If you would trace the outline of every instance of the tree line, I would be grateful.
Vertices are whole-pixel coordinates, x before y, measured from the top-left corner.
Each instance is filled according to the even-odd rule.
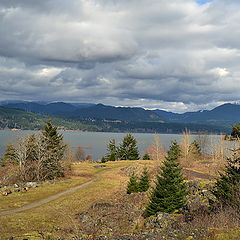
[[[127,134],[123,139],[121,144],[118,146],[117,147],[115,139],[111,139],[108,144],[107,149],[107,155],[102,158],[102,162],[110,161],[123,160],[137,160],[140,158],[136,140],[132,134]]]
[[[17,178],[22,181],[39,181],[50,180],[65,176],[64,175],[64,169],[62,163],[66,149],[66,145],[64,143],[62,134],[58,133],[57,129],[58,128],[52,125],[51,121],[48,121],[42,130],[39,134],[34,134],[20,140],[18,142],[15,146],[11,144],[7,146],[7,148],[1,162],[1,166],[5,167],[11,165],[17,172]]]

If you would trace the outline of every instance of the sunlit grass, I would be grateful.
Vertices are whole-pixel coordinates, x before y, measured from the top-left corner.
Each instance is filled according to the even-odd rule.
[[[12,216],[5,216],[0,218],[0,230],[2,237],[8,237],[11,235],[22,235],[26,233],[31,233],[40,231],[51,232],[58,227],[61,228],[69,226],[74,219],[76,214],[88,208],[95,202],[106,199],[112,195],[121,188],[125,186],[128,176],[122,172],[122,169],[131,165],[145,166],[146,164],[151,165],[152,161],[120,161],[116,162],[110,162],[102,164],[96,163],[82,163],[74,165],[73,166],[74,177],[54,183],[45,183],[41,187],[33,189],[26,193],[12,194],[6,197],[1,197],[0,205],[1,209],[5,209],[11,207],[21,206],[34,200],[41,199],[68,188],[82,183],[93,178],[93,182],[89,186],[78,191],[70,195],[62,197],[49,203],[28,211],[16,214]],[[99,166],[103,166],[100,169]]]
[[[142,169],[146,166],[151,171],[156,171],[160,163],[159,161],[149,160],[141,160],[137,161],[121,161],[102,163],[92,163],[86,162],[72,165],[73,175],[67,179],[52,183],[45,183],[38,188],[30,189],[29,192],[23,193],[13,193],[6,197],[0,196],[0,210],[5,209],[14,208],[52,195],[65,190],[69,188],[83,183],[90,180],[94,180],[91,184],[84,188],[80,189],[74,193],[65,196],[41,206],[27,211],[12,215],[0,217],[0,239],[11,236],[22,236],[25,234],[37,234],[42,231],[46,233],[50,233],[62,230],[76,223],[76,214],[88,209],[93,203],[100,201],[105,201],[111,197],[117,192],[125,190],[128,179],[128,173],[127,169],[132,168]]]

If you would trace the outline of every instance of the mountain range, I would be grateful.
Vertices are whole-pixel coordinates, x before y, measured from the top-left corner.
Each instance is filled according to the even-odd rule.
[[[211,110],[207,110],[192,112],[178,113],[170,112],[158,109],[152,110],[148,110],[138,107],[121,107],[109,106],[101,104],[83,103],[50,102],[39,102],[17,101],[2,101],[0,103],[1,109],[11,109],[19,112],[20,110],[26,113],[34,113],[45,118],[47,116],[54,117],[71,121],[85,121],[85,123],[91,123],[95,122],[97,125],[101,124],[101,129],[104,130],[103,125],[112,128],[120,127],[120,125],[126,128],[136,126],[141,126],[141,129],[147,126],[148,132],[152,125],[156,127],[165,124],[165,127],[169,125],[172,126],[176,126],[187,127],[187,124],[194,124],[194,129],[196,129],[197,124],[207,126],[211,126],[215,129],[218,127],[225,127],[230,129],[232,125],[240,121],[240,105],[228,103],[221,105]],[[0,116],[2,114],[0,110]]]
[[[193,112],[188,112],[180,114],[171,112],[167,112],[162,110],[154,110],[155,114],[156,113],[160,116],[164,117],[165,120],[169,122],[194,123],[216,124],[221,125],[231,125],[240,122],[240,104],[235,104],[228,103],[221,105],[211,110],[205,110]]]
[[[102,104],[92,104],[84,103],[80,104],[72,103],[57,102],[44,104],[35,102],[23,102],[7,103],[3,102],[5,103],[1,103],[2,106],[8,108],[20,109],[28,112],[32,112],[40,114],[49,114],[47,115],[62,117],[70,119],[79,120],[106,120],[113,121],[117,120],[122,121],[158,121],[163,122],[163,119],[155,112],[150,110],[146,110],[142,108],[122,107],[107,106]]]

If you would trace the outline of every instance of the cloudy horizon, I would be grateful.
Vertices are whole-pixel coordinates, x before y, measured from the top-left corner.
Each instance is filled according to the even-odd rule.
[[[134,0],[130,1],[122,0],[47,0],[43,1],[25,0],[1,0],[0,5],[0,100],[20,100],[77,102],[100,103],[119,106],[137,106],[147,108],[157,108],[177,112],[193,111],[203,109],[211,109],[223,103],[239,101],[240,78],[240,33],[239,29],[240,15],[240,1],[214,0],[210,1],[202,0]]]

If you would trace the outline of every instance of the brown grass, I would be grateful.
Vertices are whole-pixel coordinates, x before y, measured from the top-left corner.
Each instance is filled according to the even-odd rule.
[[[143,167],[147,164],[150,164],[155,161],[120,161],[116,162],[110,162],[103,164],[107,167],[101,168],[97,168],[95,167],[102,164],[82,163],[73,165],[74,177],[69,179],[69,183],[64,186],[63,182],[56,183],[62,190],[68,188],[70,183],[72,184],[76,181],[80,181],[78,175],[87,174],[93,174],[95,181],[86,188],[82,189],[75,193],[58,199],[40,207],[17,214],[13,216],[5,216],[0,218],[0,229],[1,237],[7,237],[28,234],[36,234],[40,231],[47,233],[58,233],[59,229],[63,229],[68,228],[70,219],[75,219],[75,214],[83,211],[89,208],[92,204],[109,198],[126,186],[126,182],[128,181],[128,176],[125,174],[124,169],[131,165],[139,165]],[[15,196],[8,195],[12,198],[10,205],[24,203],[19,199],[24,198],[29,202],[33,200],[28,192],[29,195]],[[33,199],[40,198],[49,194],[49,189],[40,187],[37,189],[33,189],[32,194],[36,196]],[[3,210],[5,204],[7,204],[9,198],[5,197],[1,197],[2,201],[0,205]],[[56,188],[53,186],[52,191]]]

